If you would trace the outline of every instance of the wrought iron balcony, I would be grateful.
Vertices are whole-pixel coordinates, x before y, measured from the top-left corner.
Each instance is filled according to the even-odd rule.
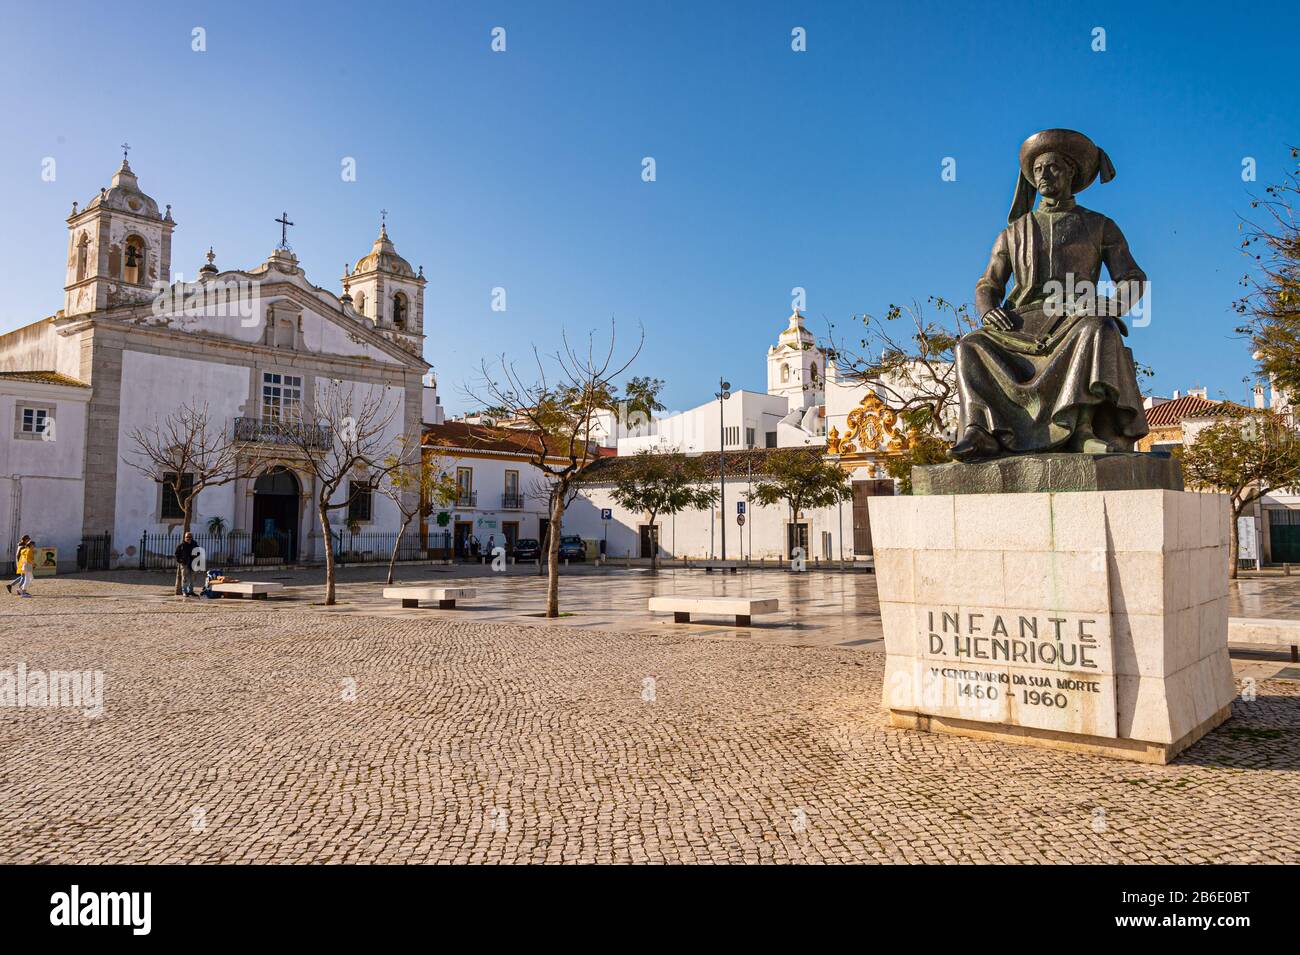
[[[265,419],[236,417],[234,436],[237,441],[282,445],[327,448],[332,442],[332,432],[327,426],[310,424],[292,420]]]
[[[504,493],[502,496],[502,508],[515,510],[522,509],[524,505],[524,499],[522,495],[518,493]]]
[[[457,494],[456,505],[458,507],[464,508],[477,506],[477,492],[472,490],[460,489]]]

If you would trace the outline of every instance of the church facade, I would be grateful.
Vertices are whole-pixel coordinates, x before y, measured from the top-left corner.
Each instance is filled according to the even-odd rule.
[[[390,409],[384,441],[420,435],[424,408],[437,405],[423,380],[430,367],[423,359],[425,277],[399,255],[383,225],[369,252],[343,274],[338,293],[312,284],[284,237],[264,262],[245,269],[221,270],[211,249],[196,281],[171,283],[173,215],[143,192],[125,158],[109,185],[68,216],[67,272],[62,310],[0,338],[0,397],[14,408],[0,488],[0,542],[7,546],[32,527],[58,548],[61,565],[70,562],[82,537],[111,534],[113,565],[132,566],[144,535],[167,534],[179,525],[174,497],[131,465],[142,459],[132,436],[185,405],[204,408],[210,421],[237,440],[250,476],[199,494],[191,527],[198,531],[218,517],[227,533],[256,534],[272,530],[288,541],[286,558],[313,559],[324,555],[313,504],[317,489],[282,441],[282,423],[303,414],[310,418],[316,397],[330,384]],[[374,493],[362,509],[336,511],[335,526],[351,521],[377,532],[394,532],[401,522],[395,505]],[[24,425],[39,420],[43,429],[24,440]],[[337,492],[345,500],[353,493],[351,481]]]

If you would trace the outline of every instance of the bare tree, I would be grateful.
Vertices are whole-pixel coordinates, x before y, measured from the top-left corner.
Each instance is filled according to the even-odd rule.
[[[481,381],[464,389],[468,397],[480,406],[504,408],[510,417],[525,423],[536,437],[528,457],[548,485],[549,532],[546,542],[548,557],[546,617],[558,617],[559,545],[565,506],[577,492],[576,477],[598,455],[588,436],[596,412],[618,406],[614,380],[627,370],[638,355],[645,338],[643,332],[631,357],[620,363],[615,358],[615,331],[612,322],[607,348],[598,347],[594,334],[589,334],[585,350],[576,349],[565,335],[561,351],[547,359],[533,346],[534,371],[525,374],[503,354],[495,363],[481,363]]]
[[[865,315],[852,317],[863,324],[857,344],[836,340],[832,329],[830,347],[838,376],[844,382],[868,384],[879,391],[886,404],[896,412],[908,431],[941,435],[952,427],[958,398],[954,348],[962,335],[976,327],[967,305],[957,305],[933,295],[927,300],[939,315],[931,318],[918,301],[909,306],[890,305],[883,319]]]
[[[278,424],[280,446],[291,450],[294,463],[312,479],[317,515],[325,549],[326,565],[326,588],[325,605],[335,605],[336,573],[330,512],[350,506],[352,495],[348,494],[339,502],[336,498],[345,481],[354,479],[374,489],[387,477],[394,454],[393,440],[388,437],[389,427],[397,412],[398,404],[385,399],[382,388],[370,386],[359,395],[353,383],[330,380],[323,387],[318,384],[312,409],[300,408],[297,415],[283,419]]]
[[[248,476],[250,463],[243,460],[232,429],[225,426],[224,420],[214,422],[207,404],[185,403],[160,420],[156,416],[152,425],[130,430],[128,438],[137,454],[125,457],[124,461],[140,473],[160,484],[173,495],[181,512],[182,535],[190,532],[196,501],[202,491]],[[175,582],[175,594],[181,594],[181,570],[178,564]]]
[[[445,505],[456,499],[458,488],[454,477],[442,466],[434,455],[423,452],[421,434],[413,436],[403,435],[399,440],[400,450],[385,459],[386,479],[379,481],[377,490],[397,507],[401,519],[390,557],[386,583],[390,585],[394,582],[395,565],[401,539],[416,516],[429,516],[436,505]]]

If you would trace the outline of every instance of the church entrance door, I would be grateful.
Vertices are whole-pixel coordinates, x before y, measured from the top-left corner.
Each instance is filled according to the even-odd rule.
[[[297,531],[300,506],[301,489],[297,477],[286,468],[277,466],[269,469],[256,479],[254,489],[252,547],[254,557],[270,560],[277,557],[287,564],[296,560]]]

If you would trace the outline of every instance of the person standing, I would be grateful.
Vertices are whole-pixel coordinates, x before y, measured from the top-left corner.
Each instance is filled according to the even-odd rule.
[[[181,543],[176,549],[175,556],[181,579],[181,595],[183,599],[193,595],[194,571],[194,558],[201,548],[194,542],[192,533],[186,532]]]
[[[30,537],[24,534],[21,539],[17,548],[15,560],[17,577],[5,587],[12,594],[15,584],[18,588],[18,597],[32,597],[28,591],[33,575],[35,563],[35,546]]]

